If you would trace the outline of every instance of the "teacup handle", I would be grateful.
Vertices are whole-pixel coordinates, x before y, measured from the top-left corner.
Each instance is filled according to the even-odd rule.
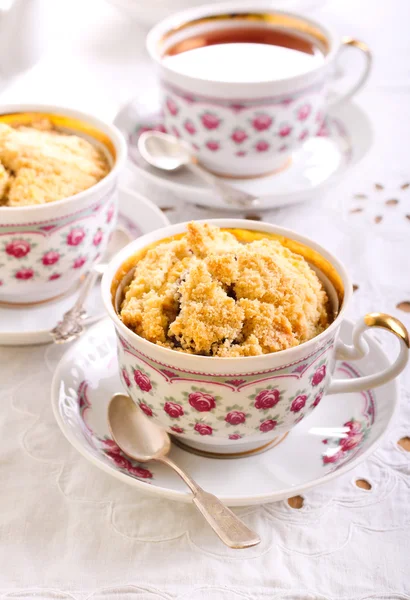
[[[336,348],[336,359],[341,360],[347,359],[354,360],[362,358],[368,353],[369,349],[368,345],[363,337],[363,333],[368,329],[374,327],[383,328],[397,336],[400,342],[400,351],[398,356],[392,364],[381,372],[353,379],[332,379],[329,387],[327,393],[331,394],[355,392],[361,392],[382,385],[396,377],[405,368],[409,355],[409,335],[405,326],[396,318],[383,313],[369,313],[355,325],[352,338],[354,343],[350,346],[338,341]]]
[[[367,44],[363,42],[350,37],[343,37],[341,44],[342,44],[338,54],[338,58],[346,47],[354,47],[365,55],[365,63],[363,72],[356,83],[354,83],[351,88],[341,95],[339,95],[328,101],[328,107],[332,107],[352,97],[365,83],[370,73],[372,62],[372,54]]]

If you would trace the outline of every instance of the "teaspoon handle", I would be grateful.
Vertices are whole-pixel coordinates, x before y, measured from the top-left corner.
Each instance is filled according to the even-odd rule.
[[[241,549],[251,547],[260,543],[260,537],[245,525],[242,520],[227,507],[214,495],[204,490],[186,473],[168,457],[161,457],[160,461],[166,464],[176,471],[193,492],[193,502],[215,532],[222,541],[229,547],[236,549]]]

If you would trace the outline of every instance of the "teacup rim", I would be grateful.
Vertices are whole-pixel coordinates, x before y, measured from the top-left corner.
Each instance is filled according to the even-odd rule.
[[[262,221],[251,221],[244,219],[219,218],[194,220],[198,223],[207,223],[226,228],[233,228],[253,230],[282,235],[290,239],[301,243],[316,251],[324,258],[330,262],[342,279],[344,290],[344,296],[338,314],[328,328],[313,338],[294,347],[270,353],[244,357],[224,357],[206,356],[181,352],[155,344],[138,335],[130,329],[122,322],[114,308],[112,301],[111,288],[114,276],[123,263],[136,252],[149,244],[182,232],[192,220],[163,227],[134,240],[122,249],[108,264],[101,281],[101,290],[104,307],[115,326],[127,337],[137,340],[146,351],[148,355],[155,352],[163,356],[165,362],[168,357],[175,359],[179,356],[182,360],[193,363],[198,361],[209,365],[217,359],[227,365],[238,364],[239,360],[243,366],[245,360],[251,362],[273,360],[287,356],[286,361],[293,355],[298,354],[302,348],[308,354],[340,326],[353,291],[351,280],[343,263],[330,252],[310,238],[293,230]],[[150,241],[144,242],[149,237]],[[159,231],[163,233],[158,236]]]
[[[37,103],[11,103],[9,104],[0,105],[0,115],[4,115],[10,113],[27,113],[34,112],[72,117],[94,125],[107,135],[115,147],[116,155],[116,159],[108,174],[91,187],[76,194],[48,203],[23,206],[8,206],[0,207],[8,217],[11,216],[24,213],[39,213],[48,211],[54,207],[60,207],[74,201],[80,201],[88,196],[90,192],[97,193],[104,187],[114,182],[125,163],[127,155],[127,145],[124,137],[116,125],[101,119],[90,113],[78,110],[62,105],[56,105]]]
[[[151,59],[163,69],[175,75],[180,79],[190,83],[197,82],[208,82],[215,86],[229,86],[234,92],[248,86],[270,86],[274,83],[278,85],[292,83],[296,84],[301,83],[325,69],[335,56],[339,46],[336,33],[328,23],[310,17],[300,12],[276,8],[266,1],[253,3],[249,0],[230,0],[221,4],[207,4],[178,11],[160,21],[149,30],[146,37],[146,49]],[[187,22],[206,14],[214,15],[223,13],[230,10],[260,12],[264,10],[274,13],[296,17],[318,27],[324,32],[330,43],[330,48],[322,63],[305,73],[277,79],[247,82],[224,82],[217,80],[206,80],[201,78],[180,73],[165,65],[156,47],[157,42],[163,34],[179,21]]]

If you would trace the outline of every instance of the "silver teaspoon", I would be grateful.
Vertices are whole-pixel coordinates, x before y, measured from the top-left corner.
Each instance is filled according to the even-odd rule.
[[[260,543],[260,537],[251,530],[229,509],[215,496],[205,491],[184,471],[167,456],[171,447],[171,441],[167,432],[145,416],[129,396],[120,393],[113,395],[108,408],[108,423],[114,440],[122,451],[134,460],[144,463],[153,460],[164,463],[170,467],[181,477],[191,490],[193,494],[193,502],[198,509],[221,540],[229,547],[239,549],[251,547]]]
[[[78,297],[73,307],[64,314],[62,319],[50,332],[51,337],[55,343],[60,344],[71,341],[79,337],[82,333],[84,329],[84,320],[86,313],[84,306],[88,296],[99,276],[103,273],[106,266],[110,259],[122,248],[134,238],[129,231],[118,225],[112,235],[107,248],[104,258],[105,262],[96,264],[93,268],[85,277],[81,285]]]
[[[142,133],[138,140],[138,148],[141,155],[149,164],[159,169],[167,171],[174,171],[184,166],[193,172],[216,190],[224,202],[241,208],[257,207],[260,203],[259,199],[252,195],[242,191],[226,183],[199,165],[195,157],[191,152],[189,146],[175,137],[161,132],[150,131]]]

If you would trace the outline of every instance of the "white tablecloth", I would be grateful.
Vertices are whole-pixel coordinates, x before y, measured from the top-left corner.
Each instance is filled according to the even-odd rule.
[[[410,527],[409,477],[410,455],[396,442],[410,434],[409,371],[402,376],[401,410],[385,443],[369,460],[344,477],[306,494],[302,509],[291,508],[286,502],[240,510],[246,521],[262,534],[262,545],[242,552],[227,550],[203,524],[193,508],[143,496],[93,467],[69,446],[55,424],[50,408],[49,391],[53,369],[63,350],[54,346],[0,348],[1,389],[0,454],[0,598],[63,600],[67,599],[120,600],[254,600],[258,599],[319,600],[410,599],[409,551]],[[369,113],[376,133],[373,147],[363,162],[321,201],[266,213],[265,219],[306,233],[340,257],[347,265],[358,288],[349,313],[352,319],[372,310],[391,312],[410,326],[410,314],[395,307],[399,302],[410,301],[410,180],[410,40],[408,33],[410,10],[408,0],[346,2],[335,0],[327,2],[321,12],[341,33],[364,38],[374,50],[375,66],[370,82],[357,101]],[[48,16],[39,24],[49,45],[38,65],[1,92],[0,102],[37,101],[62,103],[92,111],[109,120],[129,97],[142,92],[154,80],[143,50],[143,32],[101,0],[42,0]],[[173,221],[206,214],[197,208],[181,206],[167,213]],[[355,486],[356,478],[368,479],[373,489],[366,491]],[[388,199],[398,199],[398,204],[385,204]],[[395,346],[386,339],[388,352]]]

